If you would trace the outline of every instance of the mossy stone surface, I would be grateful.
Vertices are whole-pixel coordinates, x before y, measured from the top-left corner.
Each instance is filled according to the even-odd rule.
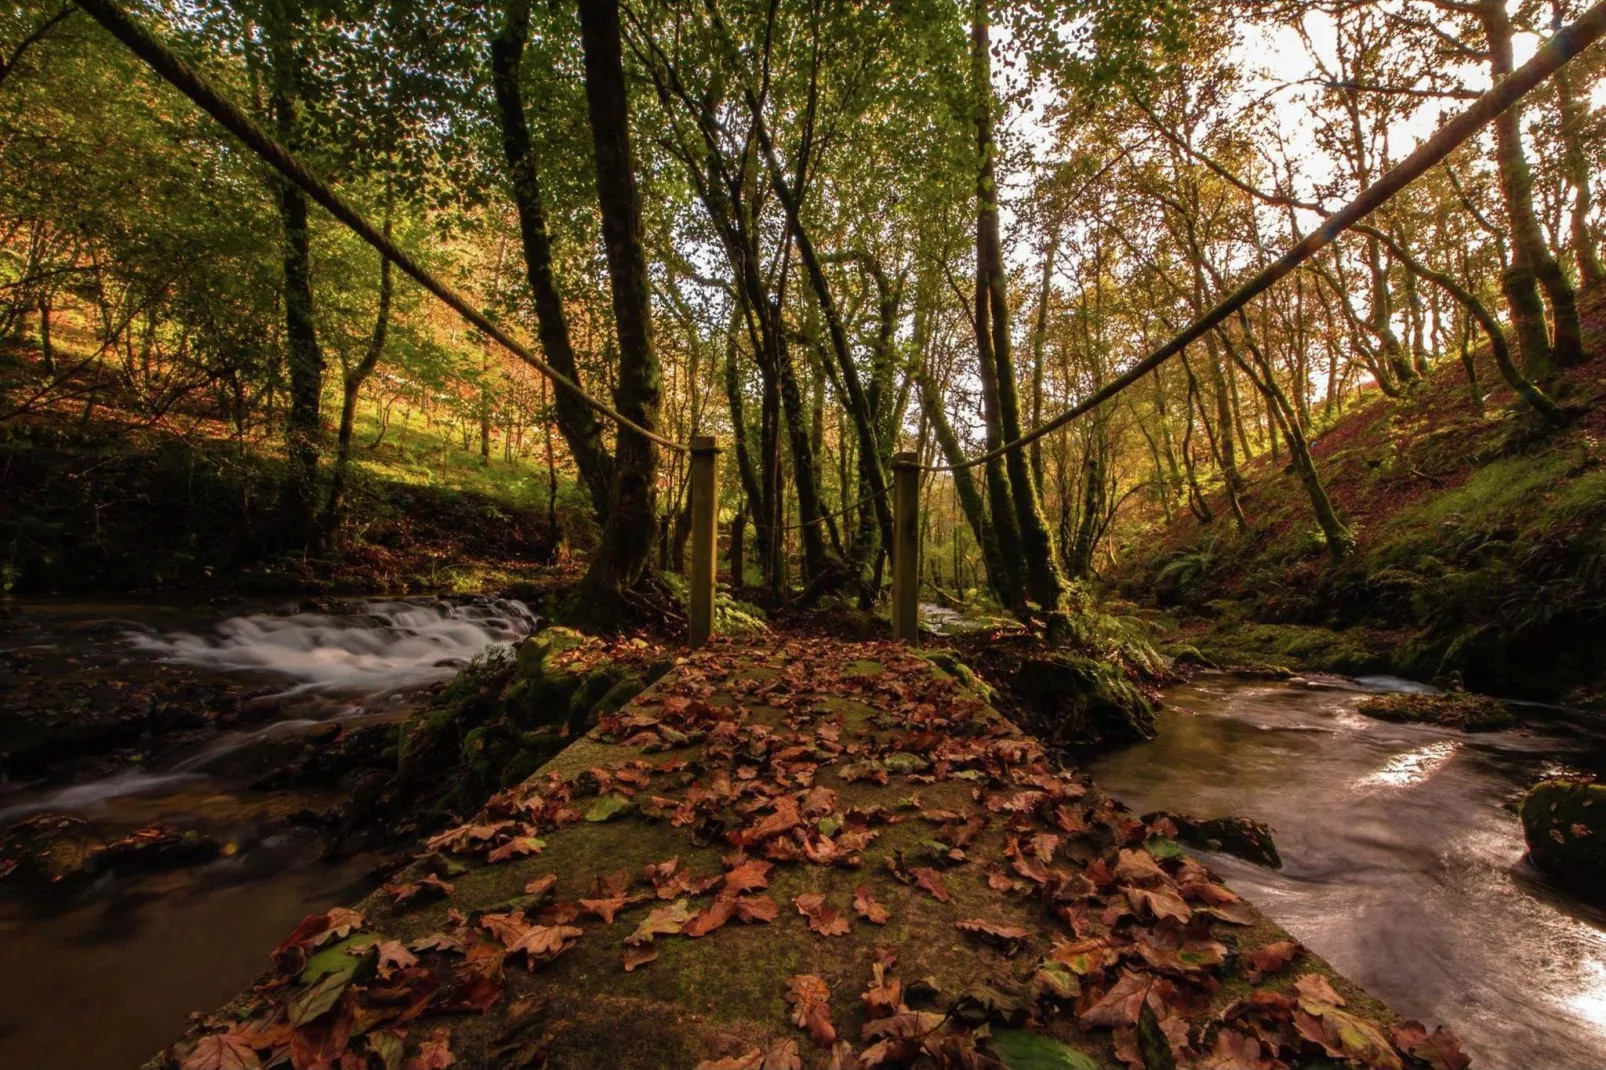
[[[1532,789],[1522,803],[1521,817],[1531,860],[1535,865],[1558,878],[1583,889],[1592,889],[1595,900],[1606,900],[1606,784],[1559,778],[1542,782]]]

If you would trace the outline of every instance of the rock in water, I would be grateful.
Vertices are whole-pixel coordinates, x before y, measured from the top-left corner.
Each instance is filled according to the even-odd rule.
[[[1521,816],[1530,858],[1537,867],[1571,884],[1593,889],[1597,899],[1606,883],[1606,785],[1574,779],[1560,778],[1542,782],[1529,791],[1521,806]]]

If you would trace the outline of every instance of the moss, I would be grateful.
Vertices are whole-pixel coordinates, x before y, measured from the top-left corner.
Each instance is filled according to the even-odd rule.
[[[1506,704],[1493,698],[1462,693],[1433,694],[1415,693],[1400,693],[1367,698],[1358,705],[1357,711],[1366,716],[1396,723],[1434,724],[1463,729],[1470,732],[1500,730],[1516,724],[1516,718]]]
[[[919,655],[931,663],[941,673],[955,679],[957,683],[985,702],[991,702],[993,698],[992,688],[979,678],[972,669],[963,662],[951,650],[937,649],[933,650],[920,651]]]
[[[1011,692],[1033,712],[1034,720],[1042,722],[1054,740],[1081,743],[1101,743],[1150,739],[1155,735],[1154,704],[1114,665],[1078,655],[1061,653],[1024,660],[1010,684]]]
[[[1570,779],[1552,779],[1539,784],[1528,793],[1521,806],[1521,817],[1530,858],[1536,866],[1569,883],[1590,891],[1596,899],[1603,898],[1602,888],[1606,888],[1606,785]]]

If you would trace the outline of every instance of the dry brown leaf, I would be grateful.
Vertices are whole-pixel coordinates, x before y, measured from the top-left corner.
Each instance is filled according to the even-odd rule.
[[[1294,987],[1299,996],[1303,999],[1324,1003],[1337,1007],[1344,1005],[1345,1001],[1332,987],[1326,978],[1316,973],[1307,973],[1300,976],[1294,983]]]
[[[625,942],[632,945],[639,945],[651,942],[656,935],[678,935],[691,917],[687,900],[681,899],[671,905],[654,909]]]
[[[808,918],[810,928],[821,935],[828,936],[847,936],[851,930],[850,924],[845,916],[828,904],[822,894],[814,893],[804,893],[794,898],[793,902],[799,913]]]
[[[885,925],[891,918],[890,911],[875,899],[869,887],[865,885],[860,885],[856,888],[853,906],[856,912],[872,924]]]
[[[758,1048],[754,1048],[740,1055],[699,1062],[693,1070],[763,1070],[764,1052]]]
[[[722,927],[733,915],[735,903],[734,896],[720,895],[708,907],[700,911],[685,924],[681,932],[688,937],[700,938]]]
[[[786,998],[793,1007],[793,1023],[806,1030],[817,1044],[824,1046],[830,1045],[836,1038],[836,1032],[831,1022],[828,1003],[829,997],[829,988],[821,978],[815,975],[795,975],[786,982],[788,990]]]
[[[731,869],[724,875],[722,889],[726,893],[735,894],[768,887],[767,875],[773,867],[772,862],[753,858]]]
[[[909,871],[917,886],[941,902],[947,903],[951,901],[951,895],[947,890],[940,875],[936,870],[929,867],[914,867]]]
[[[745,924],[774,922],[780,915],[780,905],[767,896],[742,896],[735,899],[734,904],[735,916]]]
[[[1266,976],[1280,973],[1302,950],[1301,944],[1294,941],[1282,941],[1268,944],[1250,953],[1247,957],[1249,980],[1258,981]]]
[[[250,1043],[238,1033],[231,1032],[204,1036],[182,1064],[182,1070],[257,1070],[261,1064]]]
[[[622,963],[625,971],[629,972],[658,958],[658,951],[650,946],[642,946],[636,947],[626,946],[623,952]]]
[[[436,1028],[430,1039],[424,1041],[418,1054],[407,1063],[407,1070],[445,1070],[457,1062],[456,1058],[450,1049],[450,1032],[446,1027]]]

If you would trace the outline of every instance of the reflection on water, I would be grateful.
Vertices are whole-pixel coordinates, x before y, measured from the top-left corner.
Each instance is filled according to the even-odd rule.
[[[268,951],[308,913],[325,910],[335,902],[354,902],[365,889],[354,883],[370,862],[297,868],[288,852],[260,854],[254,862],[227,859],[201,869],[101,887],[85,901],[62,913],[42,918],[12,903],[0,904],[0,945],[8,968],[0,971],[0,1067],[46,1070],[103,1070],[138,1066],[184,1031],[189,1010],[218,1007],[242,991],[269,967]],[[271,860],[274,872],[259,872]]]
[[[1091,767],[1099,783],[1138,810],[1162,808],[1204,815],[1242,814],[1271,824],[1286,868],[1275,872],[1222,856],[1211,861],[1235,887],[1334,966],[1408,1016],[1447,1024],[1458,1033],[1478,1067],[1606,1067],[1606,919],[1544,886],[1524,867],[1521,825],[1504,805],[1536,776],[1559,767],[1606,768],[1606,725],[1578,716],[1538,731],[1467,735],[1435,727],[1389,724],[1354,713],[1363,691],[1342,683],[1250,683],[1211,676],[1171,691],[1156,741],[1100,758]]]

